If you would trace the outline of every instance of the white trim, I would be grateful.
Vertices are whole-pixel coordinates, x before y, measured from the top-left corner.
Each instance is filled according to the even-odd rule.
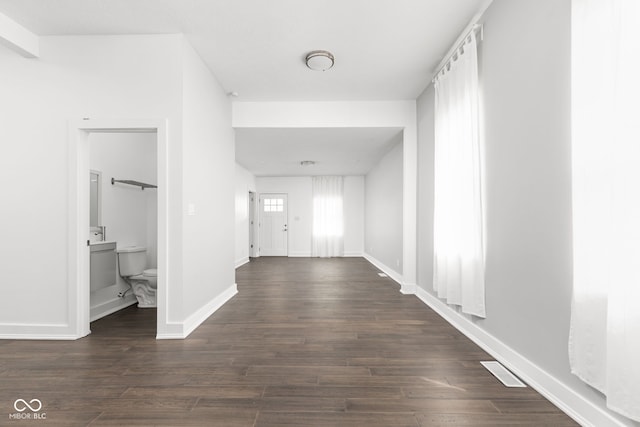
[[[74,334],[68,324],[28,324],[16,323],[14,324],[4,324],[0,325],[0,339],[21,340],[75,340],[82,337]]]
[[[169,332],[158,333],[156,337],[158,339],[184,339],[206,320],[216,311],[237,294],[237,285],[234,283],[219,295],[189,317],[182,323],[174,323],[167,325],[168,327],[164,330]]]
[[[514,373],[582,426],[625,426],[625,424],[588,400],[525,357],[454,310],[443,302],[418,286],[416,296],[449,323]]]
[[[185,337],[183,323],[175,322],[166,322],[163,328],[163,332],[157,332],[156,338],[157,340],[164,339],[184,339]]]
[[[90,132],[155,132],[157,137],[158,225],[157,267],[158,271],[157,298],[157,330],[162,331],[169,327],[167,297],[168,292],[170,263],[168,255],[168,190],[169,185],[168,156],[168,121],[164,119],[85,119],[68,121],[68,146],[69,160],[68,167],[68,256],[68,323],[71,334],[76,338],[88,335],[90,331],[89,262],[89,250],[87,244],[89,225],[89,205],[88,200],[89,184],[86,178],[89,168],[89,147],[88,140]]]
[[[344,252],[343,257],[364,257],[364,253],[360,251],[347,251],[349,252]]]
[[[68,315],[68,324],[78,338],[89,335],[90,292],[89,285],[90,281],[89,266],[90,248],[87,244],[89,225],[89,184],[86,178],[89,168],[89,155],[88,132],[81,127],[89,123],[69,122],[68,196],[68,257],[67,261],[68,271],[67,305]]]
[[[184,339],[194,330],[216,311],[238,293],[237,288],[237,284],[234,283],[210,302],[194,313],[185,320],[184,325]]]
[[[90,308],[90,313],[93,312],[93,314],[90,314],[90,322],[94,321],[107,316],[118,311],[137,303],[137,298],[132,294],[128,294],[124,298],[116,297],[104,302]]]
[[[311,256],[311,252],[304,252],[300,251],[298,252],[290,252],[288,255],[288,257],[301,257],[310,258]]]
[[[299,251],[295,252],[290,252],[288,256],[289,257],[296,257],[313,258],[311,252],[309,251]],[[364,254],[361,252],[357,252],[353,251],[355,252],[346,252],[340,257],[364,257]]]
[[[39,58],[39,37],[7,16],[0,12],[0,43],[6,46],[17,53],[26,58]]]
[[[363,256],[365,259],[377,268],[388,275],[392,279],[402,286],[403,284],[402,275],[389,267],[368,253],[364,253]]]
[[[403,294],[408,295],[412,295],[416,293],[417,284],[409,283],[404,282],[403,275],[397,272],[372,256],[365,252],[362,256],[368,261],[376,267],[385,273],[391,278],[395,281],[401,286],[400,291]]]
[[[232,128],[367,128],[390,127],[403,129],[403,249],[402,255],[403,279],[409,286],[405,290],[410,293],[412,288],[417,282],[417,231],[418,163],[417,149],[418,145],[416,104],[415,100],[404,100],[400,101],[369,101],[287,102],[232,102]]]
[[[250,262],[250,258],[248,256],[236,261],[235,266],[236,269]]]
[[[15,340],[62,340],[66,341],[75,340],[82,338],[75,335],[67,335],[54,333],[52,334],[29,333],[25,334],[0,334],[0,339]]]

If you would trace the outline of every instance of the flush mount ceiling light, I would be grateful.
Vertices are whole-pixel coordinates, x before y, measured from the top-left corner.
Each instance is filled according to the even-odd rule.
[[[301,161],[300,164],[302,166],[310,166],[315,165],[316,162],[311,160],[303,160],[305,161]]]
[[[306,63],[307,67],[313,70],[320,71],[325,71],[333,67],[334,63],[334,56],[330,52],[322,50],[315,50],[306,55]]]

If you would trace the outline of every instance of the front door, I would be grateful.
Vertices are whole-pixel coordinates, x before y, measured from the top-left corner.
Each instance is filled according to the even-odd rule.
[[[260,224],[260,250],[259,252],[261,256],[288,256],[287,217],[287,194],[260,194],[260,215],[261,219]]]

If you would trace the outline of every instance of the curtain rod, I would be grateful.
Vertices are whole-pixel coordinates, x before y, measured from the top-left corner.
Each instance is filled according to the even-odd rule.
[[[439,73],[459,48],[460,46],[466,39],[470,33],[479,27],[480,29],[480,41],[483,37],[483,26],[479,23],[485,12],[492,4],[493,0],[485,0],[472,18],[456,40],[435,69],[435,71],[432,76],[432,83],[434,83],[435,79]]]
[[[469,30],[463,33],[464,37],[459,38],[457,42],[452,47],[436,69],[437,71],[434,73],[431,81],[434,83],[438,75],[451,61],[460,48],[464,45],[468,37],[475,31],[479,31],[480,35],[479,40],[482,41],[483,37],[483,24],[473,24]]]

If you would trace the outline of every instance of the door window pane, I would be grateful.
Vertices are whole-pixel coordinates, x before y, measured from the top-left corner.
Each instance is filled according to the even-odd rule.
[[[264,199],[263,208],[264,212],[283,212],[284,208],[284,199]]]

